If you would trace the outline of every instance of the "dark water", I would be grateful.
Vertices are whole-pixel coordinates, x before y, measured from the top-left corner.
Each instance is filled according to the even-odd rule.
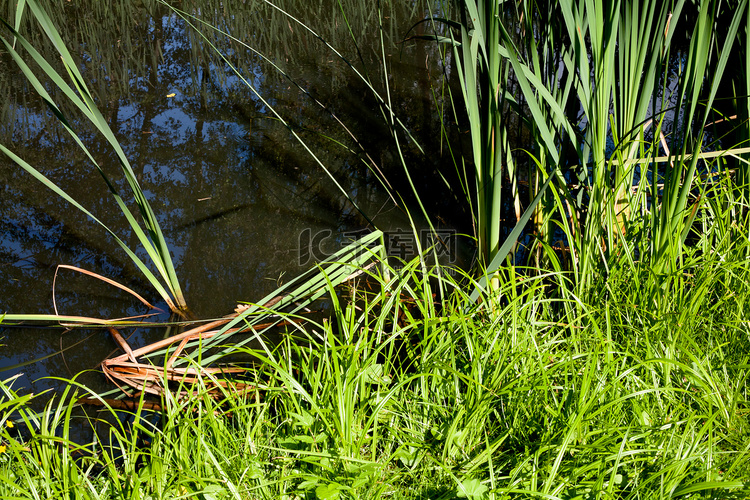
[[[264,53],[280,70],[237,43],[203,30],[258,93],[253,92],[185,21],[167,7],[152,1],[111,4],[93,1],[57,4],[50,12],[130,161],[164,231],[189,307],[198,318],[217,317],[231,312],[238,301],[256,301],[314,264],[314,260],[341,247],[349,237],[374,225],[395,235],[409,227],[408,218],[391,196],[398,190],[413,207],[392,132],[373,93],[339,56],[293,21],[260,2],[175,2],[172,6],[196,14]],[[166,311],[160,299],[108,233],[5,158],[0,159],[0,313],[54,313],[76,315],[115,318],[149,313],[143,305],[122,291],[69,270],[55,270],[59,264],[78,266],[123,283]],[[435,173],[455,171],[440,136],[440,118],[431,88],[439,90],[446,71],[434,44],[403,40],[410,27],[427,14],[423,2],[383,2],[380,15],[375,2],[352,2],[349,20],[356,44],[335,2],[284,2],[287,7],[340,51],[384,97],[390,90],[393,108],[423,151],[398,132],[403,155],[439,229],[465,228],[470,218]],[[134,249],[137,242],[101,178],[24,79],[7,53],[0,51],[0,96],[11,96],[0,105],[0,142],[44,173],[97,216]],[[69,376],[95,367],[117,349],[106,330],[0,328],[2,377],[23,372],[15,387],[38,391],[58,384],[37,379],[46,376]],[[124,194],[127,188],[110,147],[71,111],[70,123]],[[272,112],[273,107],[301,137],[368,217],[361,215]],[[124,332],[136,347],[174,333],[164,328]],[[27,23],[22,30],[50,60],[55,60],[36,24]],[[106,387],[100,372],[91,372],[83,381],[97,389]],[[394,189],[385,189],[371,169],[375,166],[386,174]],[[9,2],[0,13],[10,20],[16,2]],[[426,227],[416,208],[412,210],[420,227]]]

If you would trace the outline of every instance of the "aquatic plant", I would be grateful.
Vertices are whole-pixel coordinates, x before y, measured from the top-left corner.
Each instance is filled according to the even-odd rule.
[[[558,270],[569,269],[585,289],[598,272],[620,262],[646,258],[656,273],[673,273],[698,212],[709,210],[709,199],[733,197],[716,179],[728,172],[721,157],[745,152],[734,143],[720,152],[720,143],[706,144],[704,128],[709,124],[730,53],[745,41],[737,37],[746,22],[747,2],[737,2],[729,12],[724,2],[706,1],[687,6],[685,2],[629,1],[501,2],[461,0],[458,21],[434,17],[435,35],[422,37],[451,45],[461,80],[461,92],[471,134],[476,193],[476,232],[485,264],[498,249],[501,235],[520,218],[520,184],[528,185],[529,201],[536,196],[544,179],[556,178],[533,218],[534,243],[527,247],[542,250],[528,254],[539,266],[550,265]],[[502,192],[510,192],[517,219],[509,225],[502,223]],[[521,130],[514,149],[509,138],[509,123]],[[678,44],[675,37],[679,32],[690,33],[688,45]],[[510,190],[501,188],[504,177],[510,182]],[[713,150],[710,155],[700,154],[707,146]],[[722,12],[722,30],[716,22]]]
[[[36,0],[19,1],[14,25],[1,19],[9,34],[0,36],[0,40],[23,72],[29,82],[91,162],[91,166],[100,174],[106,186],[153,265],[156,269],[156,274],[136,255],[135,251],[107,226],[36,168],[18,156],[5,146],[0,145],[0,150],[19,166],[25,170],[53,192],[84,213],[109,232],[174,313],[186,314],[187,306],[174,267],[168,246],[156,216],[123,150],[97,106],[78,68],[78,64],[65,46],[54,24]],[[62,94],[105,139],[115,153],[141,221],[141,223],[121,195],[114,182],[95,159],[74,129],[72,123],[52,97],[22,54],[21,48],[40,70],[50,83],[56,86]],[[29,11],[58,53],[67,78],[56,69],[17,31],[22,15]]]

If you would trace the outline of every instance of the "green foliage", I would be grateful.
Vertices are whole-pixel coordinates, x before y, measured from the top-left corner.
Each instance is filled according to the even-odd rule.
[[[141,400],[134,411],[115,410],[107,400],[102,411],[80,413],[79,395],[97,397],[75,382],[36,412],[31,406],[37,398],[16,395],[8,381],[0,386],[0,498],[321,498],[514,498],[581,499],[746,498],[750,492],[750,423],[748,419],[750,234],[742,193],[748,187],[733,180],[720,157],[702,154],[704,129],[729,54],[748,14],[746,2],[738,2],[723,39],[715,31],[720,2],[698,2],[690,45],[682,54],[670,145],[665,139],[666,83],[658,80],[670,65],[672,39],[682,26],[685,3],[573,1],[505,3],[465,0],[458,38],[444,37],[458,59],[473,144],[479,242],[493,280],[425,264],[429,250],[398,268],[389,267],[378,231],[344,249],[317,271],[264,298],[285,297],[273,311],[255,304],[225,328],[246,325],[247,331],[273,314],[292,325],[274,341],[254,331],[255,350],[245,341],[222,347],[228,335],[195,342],[182,365],[197,368],[243,354],[252,361],[241,381],[256,388],[240,394],[228,387],[215,399],[202,383],[163,395],[156,413]],[[529,165],[530,204],[521,216],[519,191],[511,190],[519,223],[500,246],[500,187],[505,174],[517,188],[521,163]],[[527,267],[501,266],[529,220],[535,220],[536,242],[545,254]],[[507,137],[509,114],[515,114],[529,134],[528,164],[513,155]],[[297,313],[312,301],[326,295],[331,311],[325,319],[301,321]],[[572,260],[568,264],[551,243],[554,227],[564,232]],[[72,423],[89,422],[96,436],[84,442],[71,438]],[[398,128],[387,95],[381,101],[393,131]],[[521,96],[510,94],[507,76],[513,76]],[[155,353],[151,360],[167,359],[173,349]],[[577,174],[579,193],[570,184],[569,174]],[[663,159],[659,147],[680,152]]]
[[[697,212],[705,209],[713,197],[695,194],[714,190],[715,179],[729,171],[725,164],[702,155],[706,125],[714,114],[713,106],[732,50],[744,50],[743,26],[747,23],[747,1],[733,2],[731,8],[719,1],[698,2],[637,0],[617,2],[591,1],[494,2],[481,0],[461,0],[459,22],[434,18],[436,34],[442,24],[458,36],[435,35],[432,39],[451,45],[458,70],[463,102],[453,114],[467,114],[475,173],[475,214],[480,260],[486,267],[498,250],[503,229],[502,192],[512,194],[517,223],[521,218],[520,183],[527,182],[530,201],[538,194],[543,180],[554,177],[553,187],[535,208],[532,245],[527,245],[529,262],[538,267],[572,271],[575,285],[585,291],[596,274],[620,259],[634,260],[636,254],[657,273],[674,272]],[[512,146],[508,135],[511,125],[521,129],[520,144]],[[677,45],[675,33],[690,33],[688,46]],[[740,186],[746,186],[744,165],[736,171]],[[729,191],[710,193],[724,199]],[[504,177],[510,182],[510,189],[501,187]],[[734,143],[723,154],[733,155]]]
[[[524,277],[522,268],[499,268],[500,286],[469,309],[465,286],[440,268],[423,274],[418,259],[399,269],[370,267],[366,280],[343,289],[326,286],[333,307],[329,319],[296,324],[276,344],[245,351],[257,360],[241,380],[257,388],[241,395],[227,389],[215,400],[202,385],[180,388],[191,395],[181,400],[169,394],[159,400],[160,414],[146,409],[88,411],[88,421],[97,426],[97,438],[80,445],[68,435],[77,418],[76,395],[89,392],[76,384],[36,413],[4,384],[0,493],[1,497],[166,498],[197,496],[207,498],[510,498],[518,495],[545,498],[667,498],[706,494],[713,498],[742,498],[750,476],[750,423],[747,412],[750,339],[746,309],[737,295],[750,279],[746,239],[737,236],[723,251],[695,258],[667,286],[669,298],[656,303],[649,289],[664,289],[644,265],[635,275],[629,265],[612,269],[608,280],[595,283],[597,297],[585,302],[572,295],[549,298],[549,288],[560,275]]]

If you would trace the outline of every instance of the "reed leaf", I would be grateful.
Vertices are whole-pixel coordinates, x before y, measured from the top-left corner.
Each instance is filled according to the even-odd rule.
[[[681,121],[675,120],[682,129],[681,157],[665,166],[663,195],[658,217],[655,221],[653,255],[657,272],[667,272],[674,270],[689,228],[693,223],[700,199],[696,200],[693,209],[688,210],[689,195],[695,188],[694,184],[700,152],[703,146],[703,129],[708,119],[729,55],[736,41],[740,24],[744,19],[748,1],[742,0],[737,6],[723,46],[719,47],[715,34],[714,24],[718,2],[701,2],[697,21],[692,35],[676,108],[685,110]],[[708,101],[700,102],[700,93],[708,77]],[[712,59],[712,50],[718,51],[718,61],[710,68],[712,73],[709,79],[709,64]],[[684,159],[687,152],[693,153],[688,164]],[[702,115],[698,114],[699,101],[703,110]]]
[[[147,199],[125,154],[106,121],[98,109],[87,87],[75,61],[65,46],[53,23],[36,0],[27,0],[26,5],[60,55],[68,80],[51,66],[32,45],[5,20],[0,20],[12,34],[14,43],[10,43],[4,36],[0,38],[5,46],[28,80],[101,175],[111,194],[157,270],[158,278],[147,267],[120,239],[116,240],[174,312],[184,314],[187,308],[171,258],[169,249],[157,219]],[[135,203],[139,210],[143,226],[139,223],[109,178],[95,160],[74,130],[66,117],[20,54],[13,46],[16,40],[47,77],[83,115],[107,141],[115,152]],[[56,188],[35,169],[26,163],[21,164],[18,157],[3,146],[3,152],[44,184],[89,216],[94,217],[60,190]],[[105,227],[110,234],[115,234]]]

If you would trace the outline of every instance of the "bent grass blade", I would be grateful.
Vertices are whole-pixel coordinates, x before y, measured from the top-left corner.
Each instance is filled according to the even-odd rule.
[[[236,333],[251,331],[253,335],[232,345],[231,349],[238,349],[253,341],[259,341],[266,348],[261,336],[266,331],[284,321],[286,317],[292,317],[323,296],[333,287],[343,283],[363,269],[368,261],[385,262],[386,257],[382,231],[376,230],[332,255],[330,259],[308,273],[296,278],[262,299],[256,304],[251,304],[222,328],[218,335],[206,341],[199,339],[188,344],[187,348],[197,348],[184,358],[206,366],[219,360],[229,352],[230,348],[220,349],[219,353],[203,357],[203,352]],[[279,297],[283,297],[270,308],[265,305]],[[159,351],[152,356],[163,356],[166,351]],[[282,316],[278,313],[285,308],[289,308]],[[222,335],[235,328],[229,335]],[[269,321],[271,325],[260,325]],[[272,355],[268,349],[267,355]]]
[[[102,275],[81,268],[76,266],[64,265],[58,265],[55,273],[55,277],[53,280],[53,303],[55,306],[55,311],[57,312],[54,289],[59,269],[66,269],[78,272],[97,279],[122,290],[133,296],[150,309],[157,309],[141,296],[130,288]]]

